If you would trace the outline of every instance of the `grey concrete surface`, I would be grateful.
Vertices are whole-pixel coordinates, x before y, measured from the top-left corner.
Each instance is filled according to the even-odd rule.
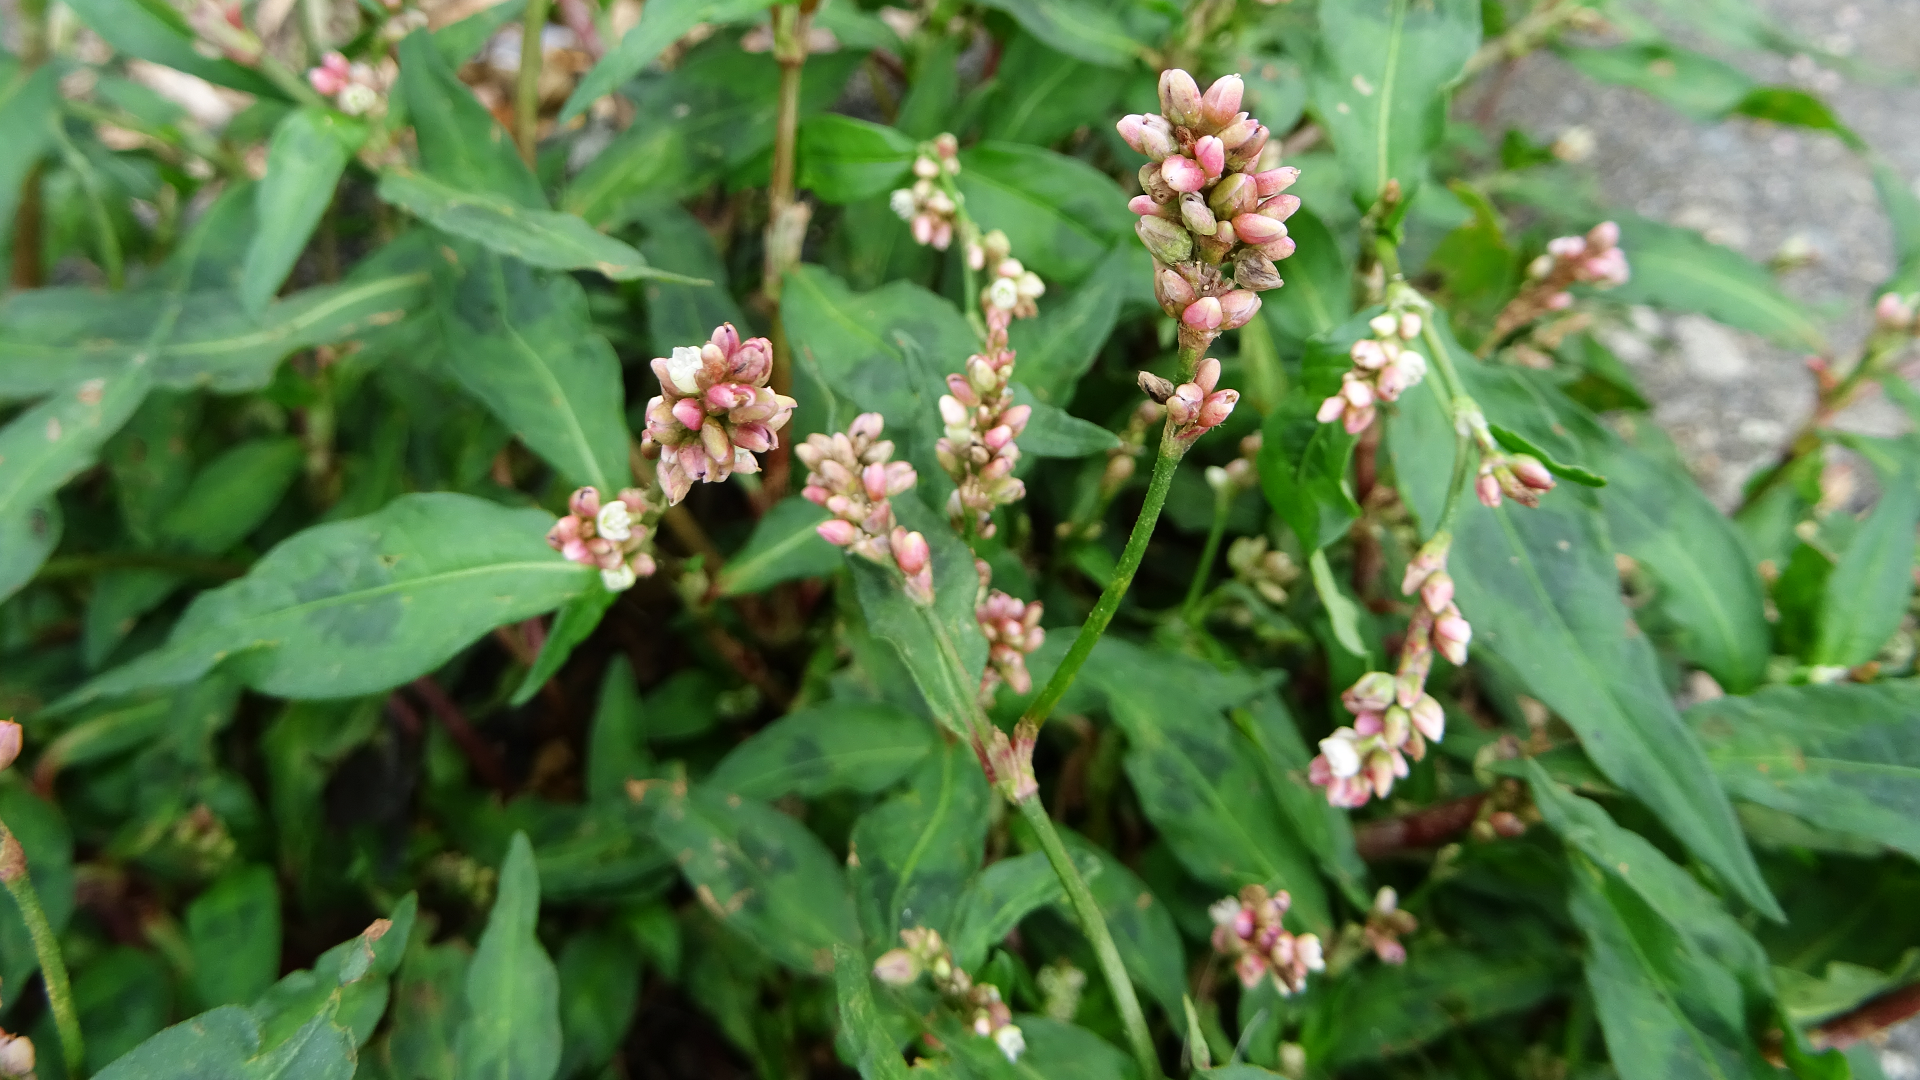
[[[1547,142],[1578,126],[1592,133],[1594,150],[1587,161],[1612,204],[1667,223],[1691,227],[1760,261],[1799,252],[1808,262],[1782,275],[1783,287],[1827,320],[1838,356],[1850,359],[1867,331],[1874,288],[1893,268],[1887,222],[1860,159],[1832,136],[1745,120],[1707,124],[1692,122],[1638,91],[1592,83],[1549,53],[1526,58],[1501,97],[1496,117]],[[1699,318],[1644,314],[1610,339],[1641,377],[1660,421],[1670,432],[1716,501],[1731,506],[1744,479],[1770,457],[1811,411],[1814,395],[1803,357]],[[1682,42],[1730,62],[1760,80],[1815,90],[1912,184],[1920,177],[1920,87],[1884,79],[1845,77],[1809,59],[1740,52],[1678,29]],[[1910,81],[1920,77],[1920,2],[1912,0],[1754,0],[1800,40]],[[1880,434],[1903,430],[1905,420],[1885,401],[1865,401],[1842,418],[1848,428]]]

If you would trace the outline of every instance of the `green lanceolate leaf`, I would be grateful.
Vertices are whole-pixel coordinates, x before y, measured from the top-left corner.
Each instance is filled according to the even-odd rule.
[[[961,153],[961,171],[957,179],[969,211],[982,228],[1004,230],[1022,263],[1050,282],[1078,283],[1094,271],[1118,241],[1128,238],[1135,218],[1127,212],[1125,195],[1110,177],[1080,160],[1037,147],[1018,144],[989,142],[974,146]]]
[[[1011,344],[1018,356],[1014,378],[1031,391],[1035,400],[1062,407],[1071,403],[1076,386],[1093,364],[1117,323],[1122,303],[1149,273],[1150,261],[1144,250],[1126,238],[1113,248],[1097,268],[1071,295],[1055,301],[1050,289],[1048,302],[1036,318],[1016,321],[1010,330]]]
[[[418,140],[422,171],[457,190],[495,195],[519,206],[544,209],[548,204],[538,182],[519,155],[510,137],[494,120],[435,47],[432,36],[422,29],[402,40],[398,48],[400,87]]]
[[[466,975],[465,992],[466,1015],[454,1037],[457,1080],[549,1080],[556,1074],[562,1050],[558,975],[536,934],[541,892],[531,844],[524,833],[515,833],[501,869],[496,899]]]
[[[730,793],[769,800],[792,794],[813,798],[835,790],[874,794],[895,784],[933,751],[936,740],[934,729],[923,719],[883,703],[835,702],[798,710],[765,727],[729,752],[709,777],[706,783]]]
[[[832,970],[834,945],[858,944],[860,931],[844,873],[820,840],[794,819],[758,801],[743,798],[703,785],[681,797],[655,796],[665,800],[656,813],[654,829],[700,901],[714,917],[777,960],[800,972],[823,973]]]
[[[1746,1029],[1747,1017],[1771,995],[1771,977],[1762,948],[1704,888],[1639,835],[1617,826],[1598,805],[1561,789],[1537,764],[1529,763],[1530,789],[1547,823],[1573,849],[1571,914],[1588,941],[1587,980],[1613,1059],[1623,1076],[1726,1077],[1770,1075]]]
[[[1147,816],[1188,871],[1210,887],[1227,894],[1253,883],[1291,891],[1296,914],[1314,931],[1324,934],[1332,930],[1331,910],[1313,860],[1294,835],[1272,801],[1252,750],[1238,730],[1215,708],[1207,708],[1189,688],[1217,674],[1210,667],[1172,653],[1151,652],[1112,638],[1103,640],[1082,674],[1105,690],[1113,720],[1128,738],[1125,768]]]
[[[594,331],[583,288],[568,276],[539,272],[516,260],[471,248],[461,256],[459,266],[444,271],[438,284],[441,310],[456,379],[571,482],[595,486],[606,497],[632,483],[619,361],[604,338]]]
[[[671,356],[674,347],[696,345],[707,340],[715,328],[723,324],[748,325],[727,287],[728,273],[712,237],[701,223],[677,204],[663,200],[650,205],[639,217],[646,223],[647,235],[638,247],[651,264],[669,272],[713,285],[697,285],[671,279],[651,279],[645,287],[648,328],[654,356]]]
[[[1756,909],[1774,918],[1781,915],[1697,740],[1682,721],[1660,679],[1653,651],[1621,600],[1613,545],[1600,515],[1581,499],[1577,489],[1554,490],[1536,509],[1509,506],[1491,510],[1468,500],[1459,514],[1450,561],[1459,606],[1475,627],[1474,648],[1495,654],[1534,696],[1567,721],[1594,762],[1608,778],[1654,809],[1680,839]],[[1405,393],[1388,440],[1403,495],[1423,523],[1436,522],[1452,468],[1454,431],[1430,381]],[[1455,350],[1454,358],[1475,397],[1490,407],[1517,391]]]
[[[1044,906],[1065,901],[1062,885],[1043,852],[1036,851],[991,863],[971,879],[955,904],[948,940],[958,966],[971,971],[985,961],[989,949],[1003,940],[1026,916]]]
[[[1445,122],[1446,94],[1480,43],[1480,7],[1469,0],[1322,0],[1319,10],[1322,55],[1311,80],[1314,109],[1333,137],[1336,152],[1349,174],[1358,204],[1372,205],[1392,180],[1408,193],[1425,178],[1427,153],[1437,144]]]
[[[247,252],[239,283],[240,299],[250,312],[260,313],[278,291],[329,204],[350,155],[367,136],[364,126],[328,109],[305,107],[293,112],[277,126],[268,148],[268,172],[254,189],[257,226]]]
[[[196,47],[196,36],[183,16],[170,6],[111,0],[83,0],[70,6],[76,16],[117,52],[163,65],[232,89],[276,99],[283,95],[255,70],[228,59],[213,59],[201,54]]]
[[[1123,95],[1138,78],[1126,69],[1083,62],[1051,49],[1033,34],[1022,31],[1005,44],[991,100],[980,109],[984,137],[997,141],[1052,145],[1088,123],[1088,117],[1124,114],[1127,110]],[[944,112],[936,118],[935,131],[948,123]]]
[[[590,801],[602,802],[624,799],[627,781],[646,775],[651,761],[646,744],[646,716],[643,702],[637,688],[631,665],[625,657],[617,657],[609,664],[603,679],[588,741],[587,790]]]
[[[419,173],[396,168],[383,174],[377,191],[383,200],[401,207],[443,231],[474,240],[491,251],[537,267],[556,270],[591,269],[617,281],[644,278],[672,279],[685,284],[707,284],[651,267],[641,253],[628,244],[596,231],[577,215],[525,206],[497,195],[465,190]]]
[[[719,595],[732,596],[757,593],[773,585],[794,579],[825,576],[841,566],[841,551],[819,537],[815,527],[830,516],[824,509],[795,494],[775,505],[761,519],[745,546],[722,567],[716,582]]]
[[[1088,63],[1109,67],[1126,67],[1142,50],[1141,44],[1132,38],[1115,10],[1086,0],[989,0],[986,6],[1004,11],[1031,35],[1055,51]]]
[[[1014,398],[1017,404],[1027,405],[1031,410],[1027,427],[1020,439],[1020,449],[1037,457],[1078,458],[1120,447],[1120,439],[1105,428],[1067,413],[1063,408],[1038,400],[1023,384],[1015,383]]]
[[[952,915],[961,890],[980,865],[984,849],[990,792],[980,765],[968,746],[955,742],[939,748],[916,769],[902,790],[858,819],[850,838],[849,875],[866,940],[877,946],[895,944],[902,929],[919,926],[950,933]]]
[[[1693,231],[1628,217],[1621,221],[1621,247],[1631,253],[1632,278],[1609,294],[1610,299],[1625,303],[1643,303],[1673,311],[1698,313],[1735,328],[1751,331],[1794,347],[1823,350],[1824,336],[1804,307],[1783,294],[1768,272],[1735,251],[1708,242]]]
[[[0,552],[0,600],[14,593],[32,577],[59,539],[59,517],[49,498],[70,478],[92,463],[101,447],[133,413],[151,385],[151,365],[141,361],[110,377],[89,379],[67,387],[46,400],[16,416],[0,430],[0,537],[10,541]]]
[[[1296,253],[1279,265],[1284,277],[1284,287],[1264,295],[1261,313],[1279,340],[1293,350],[1301,347],[1309,340],[1344,323],[1352,312],[1351,272],[1333,234],[1312,211],[1303,207],[1287,220],[1289,235],[1296,241]]]
[[[0,144],[9,148],[5,158],[0,160],[0,221],[13,221],[24,180],[52,143],[52,124],[56,122],[59,70],[52,64],[29,70],[23,65],[17,65],[0,80]]]
[[[1902,679],[1869,685],[1772,686],[1747,697],[1724,697],[1695,706],[1686,717],[1705,744],[1719,780],[1733,796],[1794,815],[1822,829],[1861,837],[1920,858],[1920,683]]]
[[[1305,1044],[1310,1058],[1331,1066],[1405,1054],[1466,1025],[1530,1009],[1559,990],[1572,965],[1556,955],[1519,951],[1491,952],[1438,943],[1411,950],[1404,966],[1362,965],[1343,978],[1329,980],[1331,1024],[1322,1025]]]
[[[1879,502],[1857,530],[1828,576],[1819,612],[1818,634],[1811,659],[1818,665],[1850,666],[1865,662],[1878,653],[1901,624],[1914,590],[1913,570],[1916,524],[1920,522],[1920,470],[1903,460],[1895,466],[1879,470],[1884,492]]]
[[[909,1080],[910,1074],[893,1035],[882,1020],[874,1000],[867,966],[860,951],[846,946],[836,946],[834,950],[834,972],[839,1012],[839,1027],[844,1043],[851,1049],[853,1061],[863,1080]]]
[[[1520,433],[1496,424],[1490,424],[1489,429],[1498,443],[1509,451],[1531,455],[1540,461],[1553,475],[1587,487],[1599,488],[1607,486],[1606,477],[1580,466],[1566,463],[1555,458],[1551,453]]]
[[[259,1046],[260,1034],[258,1024],[246,1010],[238,1006],[224,1006],[164,1030],[93,1075],[100,1080],[252,1080],[247,1063]]]
[[[828,114],[810,118],[799,130],[799,165],[798,186],[813,191],[824,203],[843,204],[878,195],[905,185],[918,141],[895,128],[836,114]]]
[[[616,1054],[638,1007],[641,976],[641,956],[630,935],[621,928],[606,926],[581,932],[568,940],[558,962],[563,1049],[558,1076],[576,1076],[606,1067]]]
[[[519,706],[530,700],[563,667],[575,648],[586,640],[598,626],[602,618],[618,599],[619,594],[603,588],[598,590],[589,590],[567,601],[557,612],[538,655],[510,700],[511,705]]]
[[[1709,672],[1731,693],[1750,691],[1764,677],[1771,646],[1762,583],[1736,527],[1709,502],[1690,477],[1617,439],[1609,438],[1594,460],[1613,480],[1599,498],[1614,545],[1655,579],[1661,613],[1678,627],[1677,646],[1683,655]]]
[[[1364,319],[1378,312],[1372,308],[1309,342],[1300,366],[1300,377],[1263,424],[1259,466],[1262,488],[1270,504],[1310,552],[1342,536],[1360,511],[1351,491],[1347,470],[1357,440],[1338,423],[1322,424],[1315,415],[1322,401],[1339,391],[1344,372],[1352,367],[1348,352],[1353,342],[1370,333]]]
[[[247,686],[285,697],[336,697],[382,691],[431,671],[493,626],[552,610],[587,589],[600,587],[594,570],[560,559],[543,541],[552,517],[540,511],[510,509],[455,492],[406,495],[371,516],[309,528],[272,549],[239,581],[201,594],[182,617],[163,646],[83,686],[64,702],[68,707],[104,696],[191,682],[224,660]]]
[[[563,123],[582,112],[590,105],[642,71],[672,44],[699,23],[723,24],[748,18],[770,6],[773,0],[669,0],[645,11],[640,24],[627,33],[580,81],[563,107],[560,118]]]
[[[254,863],[227,874],[189,905],[186,915],[187,939],[194,957],[194,989],[203,1006],[250,1003],[272,985],[279,972],[281,937],[279,895],[271,869]]]

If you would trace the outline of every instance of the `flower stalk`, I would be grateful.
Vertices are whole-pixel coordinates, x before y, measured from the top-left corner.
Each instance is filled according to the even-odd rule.
[[[0,880],[18,907],[40,967],[42,980],[58,1034],[67,1075],[79,1077],[84,1064],[84,1044],[68,972],[57,938],[45,914],[31,880],[24,849],[5,823],[0,821]],[[10,720],[0,723],[0,768],[9,768],[19,755],[23,741],[22,726]]]
[[[514,135],[520,154],[529,167],[535,167],[537,152],[539,109],[539,87],[544,49],[544,32],[549,10],[549,0],[527,0],[523,18],[520,58],[515,84]]]

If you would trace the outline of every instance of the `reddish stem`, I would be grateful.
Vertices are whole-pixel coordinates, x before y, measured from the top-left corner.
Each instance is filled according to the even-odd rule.
[[[1356,829],[1356,848],[1363,859],[1374,861],[1407,851],[1439,847],[1470,829],[1487,795],[1479,793],[1432,806],[1403,816],[1364,823]]]
[[[458,707],[429,675],[414,681],[412,687],[462,750],[475,772],[486,785],[504,794],[511,788],[504,767],[493,747],[480,736]]]

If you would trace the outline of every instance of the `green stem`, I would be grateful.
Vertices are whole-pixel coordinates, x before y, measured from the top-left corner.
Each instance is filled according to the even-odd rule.
[[[57,1028],[67,1075],[81,1077],[84,1061],[84,1045],[67,969],[56,937],[45,915],[31,881],[23,848],[4,823],[0,821],[0,879],[18,906],[40,966],[44,985]]]
[[[1071,684],[1110,622],[1134,577],[1164,506],[1174,473],[1185,451],[1169,434],[1163,436],[1145,500],[1114,574],[1059,666],[1022,717],[1036,726],[1042,725]]]
[[[536,165],[539,92],[538,88],[543,56],[543,32],[548,18],[549,0],[528,0],[524,13],[519,67],[515,87],[515,139],[522,157],[530,167]]]
[[[1795,462],[1824,444],[1823,429],[1834,414],[1850,405],[1861,389],[1869,380],[1876,379],[1885,371],[1890,361],[1902,354],[1910,340],[1906,335],[1881,333],[1869,338],[1861,359],[1830,390],[1820,394],[1814,413],[1789,443],[1780,460],[1749,482],[1743,494],[1741,508],[1745,508],[1777,484]]]
[[[1224,535],[1231,506],[1232,496],[1231,486],[1223,486],[1216,494],[1213,520],[1181,610],[1182,620],[1192,621],[1208,580]]]
[[[1478,405],[1464,392],[1464,385],[1444,343],[1436,331],[1431,311],[1423,319],[1423,336],[1449,400],[1448,414],[1453,420],[1456,433],[1455,458],[1445,504],[1435,532],[1451,532],[1466,489],[1471,485],[1472,468],[1471,463],[1473,431],[1468,416],[1478,414]]]
[[[1158,1080],[1162,1075],[1159,1063],[1141,1006],[1098,904],[1067,850],[1038,797],[1033,796],[1018,803],[1021,814],[1035,833],[1071,904],[1095,952],[1099,965],[1113,995],[1143,1080]]]

